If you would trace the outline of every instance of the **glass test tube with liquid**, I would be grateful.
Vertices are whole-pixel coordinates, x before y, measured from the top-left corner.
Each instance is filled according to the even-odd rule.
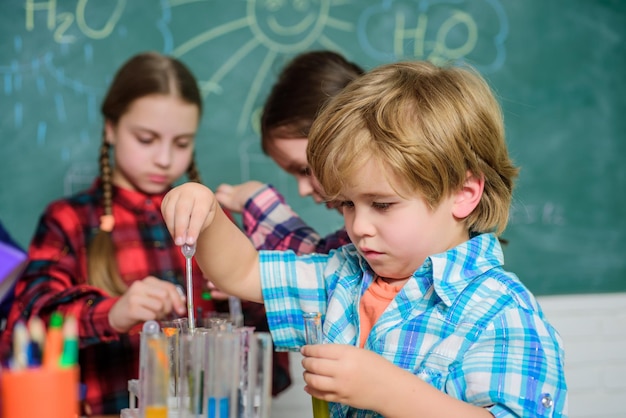
[[[205,348],[203,370],[205,371],[204,377],[202,404],[203,416],[207,418],[237,418],[239,414],[239,398],[238,394],[240,378],[240,356],[241,342],[239,334],[232,332],[223,332],[215,330],[208,330],[203,332]]]
[[[303,317],[305,328],[305,336],[306,344],[321,344],[323,341],[323,337],[321,317],[321,313],[317,312],[303,312]],[[330,418],[328,402],[314,397],[312,397],[313,418]]]
[[[142,418],[167,418],[168,414],[168,399],[169,377],[170,366],[167,351],[167,340],[165,335],[161,333],[157,321],[147,321],[143,327],[141,339],[140,380],[140,414]]]

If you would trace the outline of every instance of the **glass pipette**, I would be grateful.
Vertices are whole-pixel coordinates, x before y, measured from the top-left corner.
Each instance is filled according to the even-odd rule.
[[[195,243],[194,245],[184,244],[181,248],[182,253],[186,260],[186,276],[187,298],[188,324],[189,328],[189,332],[193,334],[195,330],[195,312],[193,298],[193,291],[192,268],[192,258],[195,254],[196,248]]]

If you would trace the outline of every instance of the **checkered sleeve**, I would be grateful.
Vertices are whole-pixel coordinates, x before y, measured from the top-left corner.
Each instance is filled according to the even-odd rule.
[[[284,197],[269,184],[261,189],[246,202],[242,216],[244,231],[251,240],[256,248],[260,250],[291,250],[298,254],[306,254],[316,252],[325,254],[331,250],[351,242],[344,228],[322,238],[315,230],[304,222],[285,202]]]
[[[260,269],[264,302],[269,326],[275,346],[278,350],[296,350],[305,344],[304,326],[302,316],[303,312],[326,312],[327,297],[325,288],[323,271],[328,259],[327,255],[314,254],[306,256],[296,257],[295,253],[291,251],[282,252],[276,251],[260,251]]]
[[[556,331],[535,311],[518,308],[506,310],[485,329],[477,341],[466,353],[463,360],[451,375],[446,391],[457,392],[454,396],[476,405],[485,405],[495,417],[527,416],[560,418],[567,416],[567,392],[564,378],[562,341]]]

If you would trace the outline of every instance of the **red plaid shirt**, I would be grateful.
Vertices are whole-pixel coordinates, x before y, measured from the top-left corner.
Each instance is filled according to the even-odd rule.
[[[36,314],[48,323],[50,315],[55,310],[76,316],[79,321],[80,353],[79,357],[81,380],[87,387],[85,402],[94,414],[119,414],[121,409],[128,407],[128,380],[138,378],[139,334],[135,331],[120,335],[109,326],[108,312],[118,298],[109,297],[104,291],[87,284],[87,246],[99,229],[99,218],[103,214],[102,193],[96,182],[89,190],[50,204],[41,218],[29,249],[29,263],[16,288],[15,301],[11,309],[7,328],[2,337],[3,344],[10,344],[12,328],[18,319],[26,320]],[[150,275],[185,287],[185,259],[173,241],[162,219],[160,207],[164,195],[148,195],[114,187],[113,212],[115,222],[112,237],[117,253],[117,262],[122,279],[129,285]],[[200,299],[206,282],[194,260],[194,298],[197,307],[210,310],[214,309],[212,302]]]

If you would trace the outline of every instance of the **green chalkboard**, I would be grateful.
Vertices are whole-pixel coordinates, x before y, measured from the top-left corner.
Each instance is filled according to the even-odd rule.
[[[506,263],[536,294],[591,293],[626,291],[626,4],[620,0],[368,0],[302,0],[298,1],[234,0],[14,0],[0,2],[0,57],[2,134],[0,152],[0,217],[21,244],[26,245],[47,202],[86,187],[94,177],[102,124],[98,107],[114,71],[133,54],[148,49],[176,55],[190,66],[200,81],[206,106],[198,140],[198,155],[204,182],[213,187],[223,182],[235,183],[254,178],[270,182],[280,189],[305,219],[325,233],[342,225],[340,217],[299,197],[294,182],[280,171],[260,150],[257,125],[259,110],[283,64],[304,50],[333,49],[366,68],[400,59],[465,60],[475,65],[494,87],[503,106],[510,149],[516,162],[522,167],[509,228],[504,235],[511,241],[505,250]]]

